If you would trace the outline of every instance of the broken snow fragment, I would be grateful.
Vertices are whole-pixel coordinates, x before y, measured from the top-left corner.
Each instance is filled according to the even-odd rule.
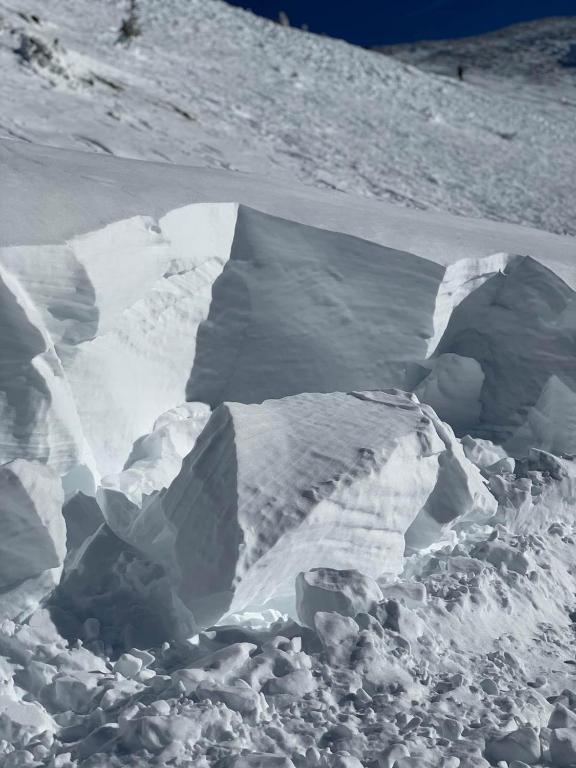
[[[552,735],[550,743],[550,752],[553,765],[559,768],[567,768],[576,764],[576,727],[566,727],[564,728],[557,728],[552,731]]]
[[[216,622],[226,611],[235,612],[268,605],[294,613],[294,580],[299,572],[317,567],[341,570],[359,569],[370,578],[399,572],[405,547],[404,536],[409,536],[411,545],[431,543],[456,520],[479,513],[481,519],[494,513],[496,506],[477,469],[465,457],[450,428],[442,424],[431,409],[404,392],[371,392],[363,393],[305,394],[255,405],[228,404],[218,407],[154,512],[158,536],[146,545],[149,556],[156,557],[174,582],[177,598],[201,627]],[[377,600],[378,588],[371,587],[365,599]]]
[[[576,713],[573,712],[560,702],[557,702],[551,715],[548,722],[548,728],[552,729],[571,728],[576,728]]]
[[[137,677],[142,668],[142,660],[139,658],[129,653],[123,653],[115,663],[114,667],[114,671],[126,678],[133,679]]]
[[[245,715],[259,712],[262,708],[262,700],[259,694],[240,680],[236,685],[226,685],[221,683],[205,682],[201,683],[195,691],[195,695],[200,701],[204,700],[208,700],[214,703],[223,703],[230,709]]]
[[[382,599],[382,593],[377,583],[372,579],[355,570],[337,570],[329,568],[315,568],[310,571],[299,573],[296,579],[296,609],[300,620],[308,627],[314,627],[314,616],[318,611],[329,612],[336,612],[344,616],[354,617],[361,612],[366,613],[378,602]]]
[[[24,616],[38,606],[39,601],[49,594],[58,581],[66,551],[66,529],[62,513],[63,493],[58,476],[49,468],[41,464],[19,459],[0,467],[0,592],[1,615],[5,618]]]
[[[532,765],[540,761],[541,755],[541,750],[540,741],[538,735],[534,729],[529,727],[523,727],[500,736],[488,740],[486,744],[485,755],[490,761],[497,762],[502,761],[511,762],[515,759],[526,763]]]
[[[317,612],[314,617],[314,627],[331,664],[348,664],[359,633],[359,626],[352,618],[343,616],[337,613],[329,612]]]

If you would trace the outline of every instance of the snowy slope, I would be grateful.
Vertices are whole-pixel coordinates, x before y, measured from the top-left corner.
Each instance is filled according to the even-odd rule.
[[[566,103],[534,100],[529,86],[506,94],[427,74],[401,63],[340,42],[284,28],[216,0],[141,0],[142,35],[128,47],[116,44],[125,5],[119,0],[97,2],[21,0],[1,6],[0,43],[2,134],[43,143],[128,156],[258,172],[406,204],[523,223],[558,232],[574,232],[574,183],[576,168],[573,107]]]
[[[562,101],[566,106],[575,107],[574,88],[576,84],[575,56],[576,34],[576,17],[554,17],[518,24],[487,34],[455,40],[431,41],[387,46],[378,50],[408,64],[416,66],[425,71],[456,78],[458,66],[463,66],[466,82],[510,94],[519,89],[521,93],[531,92],[534,99],[550,101],[549,109],[554,109],[553,102]]]
[[[476,258],[498,252],[518,253],[538,257],[572,285],[576,284],[574,239],[524,227],[415,210],[328,191],[320,192],[310,187],[252,174],[243,174],[210,169],[122,160],[83,152],[71,152],[15,141],[0,141],[1,164],[0,187],[0,245],[5,246],[56,244],[126,218],[148,214],[157,219],[174,209],[193,203],[237,202],[272,215],[320,228],[345,233],[400,250],[408,251],[441,264],[448,264],[461,258]]]

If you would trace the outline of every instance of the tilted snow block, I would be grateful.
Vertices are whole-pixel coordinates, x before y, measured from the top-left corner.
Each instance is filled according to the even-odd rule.
[[[435,350],[436,355],[452,354],[476,360],[484,376],[479,397],[481,409],[476,431],[501,444],[513,455],[524,455],[533,446],[556,452],[573,452],[576,447],[574,435],[576,376],[574,366],[574,355],[576,348],[576,319],[574,290],[549,268],[527,256],[509,256],[502,259],[501,266],[453,308],[444,332]]]
[[[159,542],[158,557],[173,579],[177,596],[202,627],[210,624],[227,612],[272,605],[294,612],[294,580],[299,572],[314,568],[357,569],[371,578],[399,572],[405,547],[404,535],[412,525],[424,530],[413,530],[413,537],[427,544],[457,518],[473,512],[494,513],[497,504],[485,487],[478,469],[468,461],[450,429],[414,397],[397,391],[360,393],[305,394],[255,405],[226,404],[216,409],[191,453],[185,458],[180,473],[160,501],[166,527]]]
[[[80,424],[71,391],[62,366],[42,317],[22,284],[0,264],[0,464],[17,459],[36,460],[47,464],[63,475],[84,460],[84,443]]]
[[[57,583],[66,552],[66,528],[62,510],[64,498],[60,480],[52,470],[39,463],[18,459],[0,467],[0,614],[4,618],[20,618],[31,612]]]

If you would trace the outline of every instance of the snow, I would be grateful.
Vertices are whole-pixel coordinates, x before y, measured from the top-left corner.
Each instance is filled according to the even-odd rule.
[[[299,620],[306,626],[314,627],[314,617],[319,612],[333,612],[353,618],[360,613],[367,613],[383,598],[381,590],[376,582],[358,571],[353,570],[345,571],[339,571],[327,568],[316,568],[309,571],[299,573],[295,581],[296,599],[296,606]]]
[[[380,49],[386,54],[426,71],[455,78],[458,65],[463,66],[466,83],[507,94],[529,92],[533,100],[548,101],[549,110],[558,102],[574,107],[572,96],[573,78],[569,65],[576,28],[576,21],[573,15],[550,17],[517,24],[486,34],[454,40],[430,41],[389,46]]]
[[[574,288],[576,282],[573,239],[526,227],[477,219],[466,219],[442,213],[414,210],[309,187],[258,175],[104,157],[84,152],[71,152],[15,141],[0,140],[2,168],[0,206],[0,246],[40,245],[60,243],[121,220],[145,214],[157,220],[169,212],[194,203],[217,203],[234,201],[268,214],[311,226],[352,235],[395,249],[412,253],[444,265],[466,258],[474,259],[498,253],[527,254],[540,259]],[[221,237],[226,238],[226,228],[223,224]]]
[[[315,768],[486,768],[490,765],[568,767],[575,762],[576,493],[574,364],[576,268],[573,234],[574,134],[567,73],[547,64],[557,24],[541,23],[552,41],[536,52],[549,91],[535,84],[523,58],[511,63],[513,82],[495,75],[502,38],[487,39],[483,69],[460,83],[336,41],[284,29],[215,0],[140,0],[142,37],[116,45],[123,3],[19,0],[18,8],[2,6],[0,37],[2,120],[0,160],[0,764],[9,768],[126,768],[137,765]],[[503,34],[506,46],[538,34],[532,27]],[[446,43],[445,62],[479,45]]]
[[[136,441],[120,475],[105,476],[102,480],[102,489],[117,488],[135,504],[141,504],[144,496],[150,495],[155,491],[168,487],[180,470],[183,458],[190,452],[211,415],[209,407],[201,403],[187,403],[169,411],[158,418],[151,433],[140,438]]]
[[[97,4],[67,0],[19,0],[18,5],[5,4],[0,32],[1,102],[6,105],[1,122],[2,135],[39,143],[148,160],[247,171],[407,205],[414,209],[429,208],[520,223],[557,232],[574,233],[574,180],[576,176],[573,92],[569,73],[551,98],[538,98],[541,89],[519,79],[510,89],[476,87],[414,68],[399,61],[334,40],[282,27],[216,0],[139,0],[141,36],[127,46],[118,44],[118,30],[127,10],[124,0],[106,0]],[[42,51],[29,62],[20,52],[22,35]],[[511,56],[492,51],[504,71]]]
[[[496,504],[485,488],[476,468],[468,462],[449,429],[441,425],[434,414],[403,394],[373,393],[360,394],[303,395],[246,406],[230,403],[217,409],[166,494],[145,508],[137,525],[140,539],[136,543],[113,516],[107,516],[112,529],[138,547],[145,541],[145,551],[173,572],[178,596],[200,626],[215,622],[226,612],[240,612],[266,606],[287,608],[293,612],[294,580],[300,570],[317,567],[350,568],[361,562],[363,573],[372,577],[400,571],[406,530],[408,543],[417,538],[431,544],[457,516],[493,515]],[[398,472],[410,464],[411,473]]]
[[[68,497],[78,490],[91,494],[101,479],[123,471],[136,441],[151,432],[158,414],[179,407],[185,398],[214,406],[224,401],[253,402],[306,392],[344,391],[392,386],[415,391],[461,434],[472,430],[500,443],[510,439],[510,450],[520,455],[533,445],[549,449],[551,437],[542,426],[534,436],[524,421],[539,423],[537,413],[550,411],[548,389],[558,378],[569,388],[573,289],[550,269],[530,258],[501,254],[458,259],[460,233],[444,235],[448,267],[428,258],[266,214],[232,203],[195,203],[166,213],[158,221],[143,215],[118,221],[59,245],[9,246],[0,250],[0,258],[15,297],[20,295],[44,340],[33,358],[32,372],[47,358],[56,371],[48,410],[36,395],[32,378],[29,410],[44,422],[46,435],[35,456],[70,471],[65,484]],[[575,282],[565,262],[562,239],[548,235],[541,260]],[[131,278],[121,280],[108,268],[112,257]],[[570,450],[570,432],[558,449]],[[521,340],[531,333],[530,354]],[[572,411],[569,395],[562,419]],[[57,439],[50,436],[55,429],[65,434]]]
[[[38,463],[16,459],[1,466],[0,471],[0,522],[2,533],[0,544],[0,604],[4,618],[14,618],[31,613],[58,582],[66,550],[66,530],[62,511],[63,495],[58,476],[50,469]]]
[[[51,735],[43,744],[29,728],[10,732],[6,754],[24,762],[68,751],[72,765],[99,759],[121,766],[126,750],[145,760],[206,761],[208,755],[327,767],[397,760],[482,766],[512,733],[533,735],[507,739],[525,763],[541,748],[549,756],[556,728],[546,732],[556,696],[570,685],[570,667],[549,660],[569,657],[573,632],[565,601],[573,592],[575,468],[572,459],[554,456],[572,446],[573,247],[570,239],[523,228],[400,209],[252,177],[102,158],[3,141],[5,190],[16,183],[39,212],[46,182],[59,190],[63,207],[55,217],[25,215],[21,194],[0,208],[5,223],[0,261],[18,321],[16,335],[27,367],[48,358],[62,397],[34,404],[23,455],[44,460],[62,480],[59,551],[56,565],[2,594],[5,613],[17,621],[0,632],[0,649],[8,661],[9,702],[31,698]],[[315,568],[334,569],[336,584],[358,571],[353,608],[314,597],[313,618],[298,618],[298,581]],[[30,327],[41,341],[30,353],[24,328]],[[412,388],[417,395],[381,391],[385,386]],[[73,663],[76,642],[88,656]],[[357,583],[371,584],[365,601]]]
[[[20,406],[43,420],[46,432],[58,430],[71,432],[69,448],[64,437],[44,438],[61,452],[49,460],[64,462],[66,468],[82,462],[95,478],[121,471],[135,440],[150,431],[157,416],[181,404],[185,395],[185,384],[194,355],[196,335],[190,332],[192,317],[199,323],[208,313],[211,286],[228,255],[236,217],[236,205],[190,206],[184,218],[178,210],[161,219],[158,224],[143,216],[121,221],[95,232],[77,237],[60,248],[49,248],[50,260],[46,261],[44,247],[6,248],[1,253],[13,293],[35,303],[28,311],[38,329],[36,347],[28,352],[24,327],[18,332],[5,325],[9,337],[21,338],[23,363],[32,358],[29,377],[38,376],[35,369],[40,368],[51,390],[49,410],[44,407],[31,377],[32,400],[27,406],[24,395]],[[121,263],[130,279],[120,279],[110,268],[113,262]],[[48,446],[39,446],[37,458],[47,459]],[[147,354],[151,345],[157,350],[155,360]],[[5,430],[10,429],[9,412],[5,416]],[[80,489],[90,493],[89,479]],[[36,427],[35,441],[40,442],[40,430]],[[23,450],[28,456],[32,449],[26,446]],[[50,287],[56,282],[57,294]]]

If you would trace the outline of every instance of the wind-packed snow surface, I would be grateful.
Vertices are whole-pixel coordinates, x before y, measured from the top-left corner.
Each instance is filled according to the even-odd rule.
[[[310,768],[476,768],[490,765],[571,767],[575,762],[576,476],[576,316],[574,240],[525,228],[407,210],[247,176],[126,161],[4,141],[0,182],[1,395],[0,454],[0,764],[54,768],[157,765]]]

